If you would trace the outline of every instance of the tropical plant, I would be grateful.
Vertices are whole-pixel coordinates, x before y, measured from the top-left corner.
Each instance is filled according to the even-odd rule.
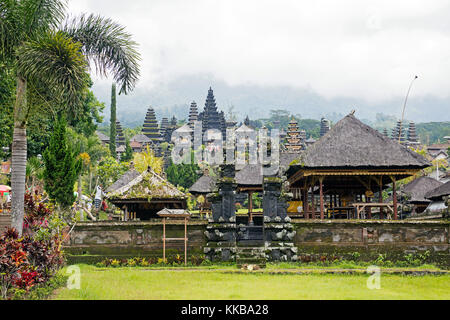
[[[2,0],[0,4],[0,64],[10,64],[16,79],[16,94],[14,106],[14,128],[12,150],[12,187],[14,191],[12,201],[12,225],[21,235],[24,212],[25,175],[27,152],[26,130],[29,116],[36,112],[37,106],[44,105],[64,106],[74,114],[82,105],[83,95],[87,90],[89,79],[87,72],[90,61],[101,76],[111,72],[115,81],[121,85],[120,93],[126,93],[133,89],[139,75],[139,56],[136,50],[136,43],[131,40],[131,36],[121,26],[109,19],[94,15],[87,15],[66,19],[66,1],[60,0]]]
[[[153,150],[147,145],[146,149],[143,152],[134,154],[134,165],[137,171],[141,172],[142,173],[147,170],[148,170],[149,166],[155,173],[160,174],[162,173],[163,169],[163,159],[155,156],[155,154]]]

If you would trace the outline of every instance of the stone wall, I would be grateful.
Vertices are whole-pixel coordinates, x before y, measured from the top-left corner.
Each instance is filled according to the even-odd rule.
[[[293,224],[296,231],[294,242],[299,249],[299,256],[303,255],[326,254],[341,256],[349,258],[357,252],[360,259],[369,261],[377,259],[380,254],[385,255],[384,260],[404,260],[405,255],[429,252],[429,262],[435,262],[443,265],[450,266],[450,246],[449,229],[450,223],[446,221],[323,221],[317,221],[293,220]]]
[[[356,252],[361,259],[369,261],[375,259],[381,254],[385,255],[386,260],[403,260],[406,254],[430,252],[429,261],[438,263],[442,265],[450,266],[450,241],[449,234],[450,222],[446,221],[338,221],[318,221],[292,220],[292,224],[296,233],[293,241],[298,250],[299,259],[304,255],[336,255],[346,258],[354,257]],[[101,261],[104,257],[119,258],[144,256],[162,257],[162,222],[119,222],[79,223],[71,233],[65,247],[69,262],[92,262]],[[190,221],[188,227],[188,255],[196,255],[203,254],[203,249],[206,244],[205,232],[209,223]],[[172,221],[167,224],[167,237],[174,238],[182,238],[184,234],[184,225],[182,221]],[[167,242],[167,255],[184,254],[184,242]]]
[[[163,254],[163,225],[161,221],[155,222],[114,222],[78,223],[70,234],[66,242],[64,247],[69,263],[94,263],[103,260],[105,257],[112,258],[122,259],[134,257],[158,257],[162,258]],[[207,243],[204,238],[207,222],[189,222],[188,229],[188,256],[202,254],[204,245]],[[166,238],[184,238],[184,221],[168,221],[166,224]],[[166,241],[166,256],[172,256],[178,254],[184,257],[184,241]]]

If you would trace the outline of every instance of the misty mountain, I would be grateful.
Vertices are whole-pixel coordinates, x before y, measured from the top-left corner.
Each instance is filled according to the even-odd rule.
[[[124,126],[134,127],[142,124],[147,110],[150,105],[155,109],[158,120],[164,117],[170,118],[174,115],[180,120],[187,119],[189,108],[192,101],[196,101],[200,112],[203,109],[209,87],[213,88],[218,108],[227,114],[231,107],[236,114],[238,121],[242,121],[247,115],[252,119],[268,118],[271,109],[283,109],[303,118],[318,119],[325,117],[334,122],[338,121],[352,110],[356,110],[356,116],[367,123],[372,124],[377,121],[377,114],[387,114],[396,119],[400,119],[404,101],[404,97],[388,100],[381,103],[373,104],[363,100],[350,97],[342,97],[327,99],[308,89],[278,86],[258,86],[250,84],[246,85],[233,86],[209,76],[186,76],[165,84],[161,84],[152,88],[137,87],[129,96],[118,96],[118,118]],[[415,97],[413,93],[408,102],[405,118],[418,122],[446,121],[450,120],[450,98],[424,97]],[[94,85],[93,90],[99,100],[105,103],[105,121],[109,121],[110,85],[103,81]]]

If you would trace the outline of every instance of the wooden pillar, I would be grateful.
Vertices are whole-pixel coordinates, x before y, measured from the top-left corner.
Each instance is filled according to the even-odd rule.
[[[252,197],[253,193],[251,190],[248,194],[248,205],[249,219],[249,223],[253,223],[253,202]]]
[[[396,186],[396,181],[395,177],[392,178],[393,182],[393,194],[394,216],[394,220],[398,220],[398,209],[397,205],[398,203],[397,199]]]
[[[306,190],[305,188],[305,194],[306,196],[305,201],[306,205],[305,203],[306,208],[305,213],[305,219],[309,219],[309,208],[310,210],[309,205],[309,187],[308,185]]]
[[[314,189],[314,185],[312,185],[311,190],[312,196],[312,200],[311,215],[312,219],[315,219],[315,200]]]
[[[165,264],[166,258],[165,254],[166,244],[166,218],[163,218],[163,260]]]
[[[382,177],[380,177],[379,182],[379,203],[383,203],[383,182]],[[380,211],[380,219],[384,219],[383,211],[383,207],[381,205],[379,209]]]
[[[187,220],[186,216],[184,220],[185,224],[185,235],[184,239],[185,253],[185,266],[187,266],[187,240],[188,242],[187,233]]]
[[[321,220],[324,220],[324,203],[323,186],[323,182],[324,178],[322,177],[319,178],[320,188],[320,216]]]

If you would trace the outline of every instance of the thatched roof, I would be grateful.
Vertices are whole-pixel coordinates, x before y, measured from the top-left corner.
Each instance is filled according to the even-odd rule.
[[[103,142],[108,142],[109,144],[110,138],[101,132],[100,131],[96,131],[97,137]]]
[[[236,181],[239,186],[262,186],[263,182],[262,168],[260,164],[254,165],[248,164],[240,170],[236,172],[236,178],[235,176]]]
[[[425,194],[425,198],[430,199],[435,199],[450,195],[450,182],[446,182],[448,183],[443,184],[435,189]]]
[[[401,191],[409,196],[409,202],[429,202],[429,200],[425,199],[425,194],[437,188],[442,185],[442,183],[432,178],[424,176],[414,180],[403,187]]]
[[[420,169],[428,167],[431,165],[425,158],[394,141],[384,136],[376,130],[358,120],[354,115],[350,114],[340,121],[326,134],[321,139],[311,146],[300,156],[298,165],[307,168],[372,168],[376,169],[387,168],[403,168]]]
[[[133,142],[133,141],[138,142],[142,144],[152,144],[152,140],[147,137],[146,135],[142,134],[138,134],[134,136],[133,136],[130,141]]]
[[[145,172],[140,175],[135,169],[131,169],[109,188],[107,190],[107,195],[112,201],[117,200],[168,199],[185,199],[186,195],[180,191],[166,180],[151,170]]]
[[[191,213],[186,210],[182,209],[169,209],[165,208],[157,213],[158,216],[165,218],[189,218],[191,215]]]
[[[211,193],[215,190],[216,183],[215,179],[208,175],[204,175],[201,177],[190,187],[189,192],[191,193],[206,194]]]

